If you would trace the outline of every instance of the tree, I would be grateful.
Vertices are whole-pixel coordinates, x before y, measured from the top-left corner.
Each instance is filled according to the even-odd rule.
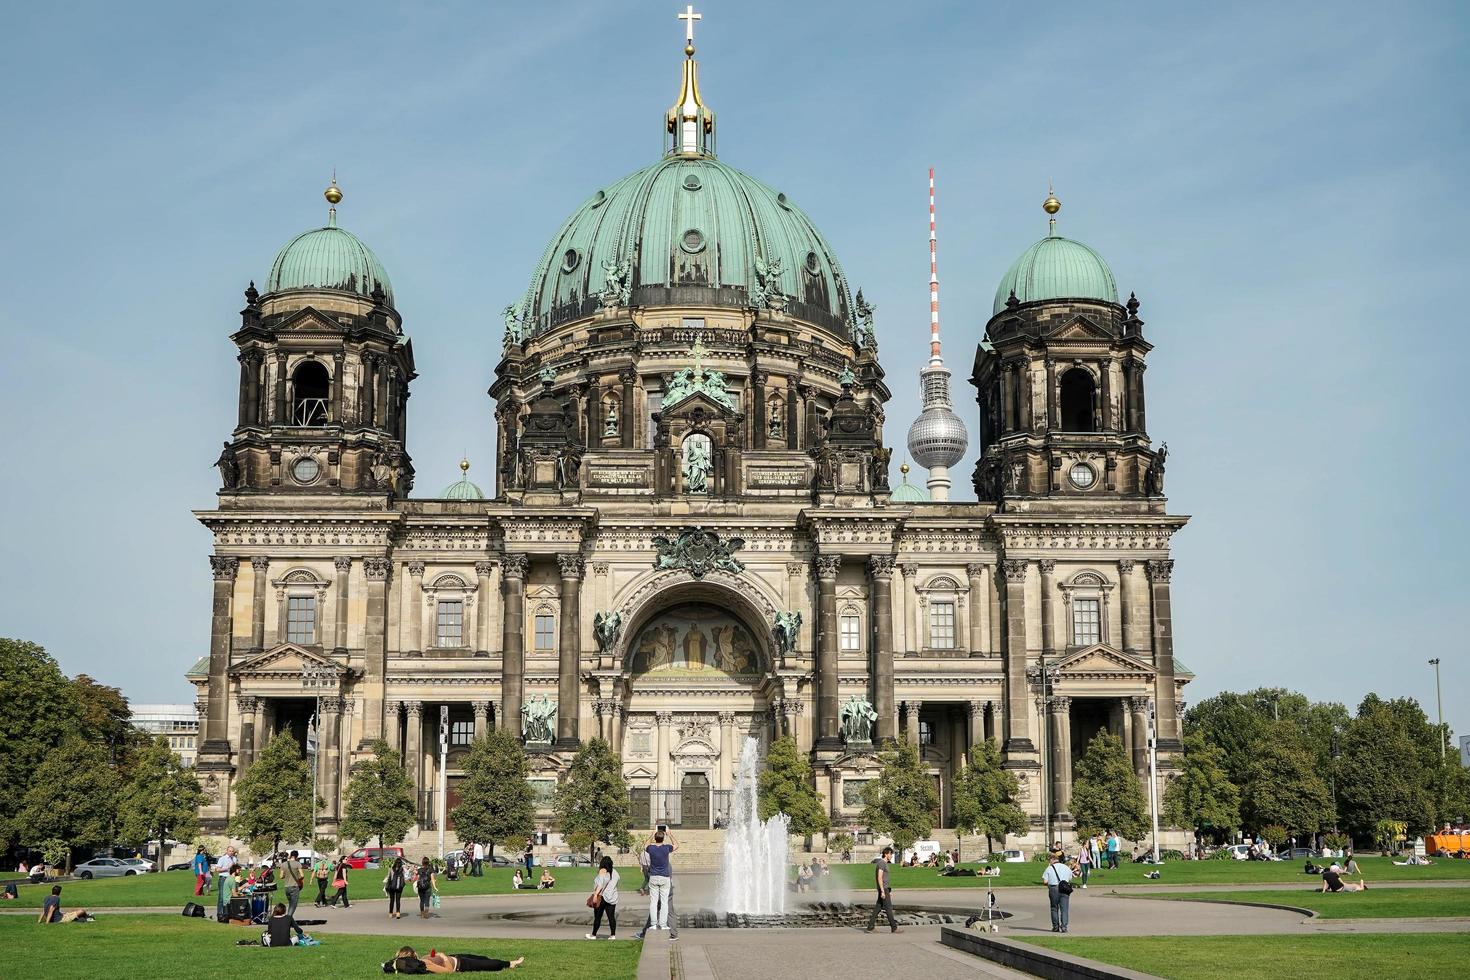
[[[38,766],[15,820],[17,832],[29,844],[56,840],[64,841],[70,849],[86,851],[112,843],[115,837],[117,782],[116,772],[107,763],[105,748],[73,736],[55,747]]]
[[[610,844],[631,845],[632,839],[628,832],[629,800],[620,759],[603,739],[595,738],[584,744],[574,757],[565,779],[556,789],[552,805],[561,831],[573,848],[588,850],[590,858],[594,844],[600,841]]]
[[[823,804],[823,796],[815,790],[809,759],[798,751],[795,740],[790,736],[783,736],[772,742],[758,777],[757,807],[759,818],[763,821],[778,813],[785,813],[789,819],[789,830],[804,836],[825,832],[830,826],[830,818]]]
[[[161,871],[166,850],[165,840],[172,838],[186,844],[193,840],[199,829],[197,813],[206,798],[193,771],[183,766],[180,759],[169,747],[165,738],[159,736],[139,756],[122,791],[118,811],[120,840],[140,846],[149,841],[158,841],[157,855]]]
[[[416,794],[399,753],[392,749],[385,740],[380,739],[372,744],[372,756],[354,765],[346,796],[341,831],[344,836],[365,844],[376,836],[380,848],[394,844],[403,839],[416,820]]]
[[[1338,807],[1344,825],[1357,836],[1370,836],[1380,820],[1404,821],[1410,834],[1425,834],[1437,827],[1441,784],[1440,757],[1437,744],[1438,730],[1430,725],[1421,708],[1410,699],[1383,700],[1371,694],[1360,704],[1357,715],[1346,727],[1341,738],[1341,754],[1336,766]]]
[[[1242,817],[1248,825],[1258,830],[1269,825],[1280,825],[1293,832],[1315,833],[1332,823],[1332,807],[1328,785],[1318,773],[1315,758],[1305,745],[1295,724],[1283,722],[1273,725],[1269,736],[1257,750],[1256,757],[1247,769],[1247,778],[1242,788]]]
[[[484,738],[475,740],[463,765],[465,776],[459,787],[461,803],[451,813],[458,836],[465,840],[486,843],[493,858],[495,843],[516,844],[533,834],[535,822],[534,792],[528,781],[529,770],[521,743],[510,731],[495,728]]]
[[[272,851],[278,850],[281,840],[304,841],[312,836],[313,790],[311,772],[294,737],[288,732],[281,732],[270,739],[254,762],[235,783],[236,812],[229,825],[231,834],[245,841],[272,840]]]
[[[1185,717],[1185,734],[1200,733],[1207,743],[1221,748],[1225,754],[1224,768],[1231,782],[1238,787],[1243,786],[1256,753],[1270,736],[1273,726],[1280,722],[1296,725],[1304,745],[1316,761],[1319,772],[1331,764],[1332,732],[1346,724],[1349,716],[1343,705],[1334,702],[1314,703],[1300,693],[1281,688],[1260,688],[1246,693],[1225,692],[1203,701],[1191,708]]]
[[[1223,750],[1206,742],[1199,732],[1188,734],[1184,740],[1185,751],[1178,776],[1171,781],[1164,795],[1163,813],[1167,821],[1174,826],[1225,831],[1238,827],[1240,823],[1240,791],[1230,780],[1225,770],[1225,754]]]
[[[963,770],[953,787],[953,809],[955,826],[963,832],[959,834],[962,850],[964,833],[984,835],[988,854],[993,848],[993,839],[999,838],[1003,848],[1007,834],[1024,834],[1029,827],[1028,815],[1014,802],[1019,790],[1015,776],[1002,768],[999,751],[994,742],[985,738],[971,748],[969,766]]]
[[[73,686],[42,647],[24,640],[0,638],[0,848],[17,840],[19,833],[15,820],[34,776],[45,758],[69,736],[75,736],[81,725],[81,706]],[[39,842],[40,838],[31,837],[30,842]]]
[[[860,819],[875,832],[889,836],[900,853],[932,830],[939,799],[935,787],[919,756],[918,747],[904,738],[894,748],[883,753],[883,767],[878,777],[870,781],[864,791],[864,808]]]
[[[1112,828],[1124,838],[1137,841],[1145,837],[1150,821],[1144,792],[1120,737],[1103,730],[1092,739],[1074,769],[1074,782],[1070,804],[1079,835],[1091,835]]]

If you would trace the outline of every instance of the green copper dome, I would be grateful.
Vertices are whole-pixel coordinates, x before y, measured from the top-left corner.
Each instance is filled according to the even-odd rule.
[[[894,503],[925,503],[931,501],[928,493],[922,488],[908,482],[908,475],[905,471],[902,475],[902,483],[891,491],[890,501]]]
[[[601,305],[638,306],[684,305],[725,307],[782,306],[787,314],[844,333],[850,328],[849,288],[832,249],[807,216],[785,195],[710,156],[673,154],[604,188],[583,202],[552,238],[533,277],[520,311],[531,334],[594,313]]]
[[[392,286],[386,271],[374,253],[353,234],[333,225],[307,231],[295,237],[282,248],[274,260],[267,280],[266,293],[295,289],[320,288],[340,290],[370,297],[376,284],[380,284],[387,297],[387,305],[392,305]]]
[[[1007,300],[1013,291],[1020,304],[1055,299],[1091,299],[1115,304],[1119,303],[1115,280],[1109,267],[1099,254],[1087,245],[1058,236],[1053,235],[1042,239],[1025,251],[1015,262],[1002,279],[995,295],[993,313],[997,314],[1006,308]]]
[[[468,475],[469,464],[467,460],[461,460],[460,467],[462,475],[460,479],[449,485],[440,493],[436,499],[456,500],[484,500],[484,495],[479,486],[469,480]]]

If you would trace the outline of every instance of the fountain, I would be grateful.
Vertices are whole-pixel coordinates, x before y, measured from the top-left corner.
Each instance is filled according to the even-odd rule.
[[[759,819],[757,801],[757,775],[760,766],[758,739],[747,737],[742,748],[733,803],[726,832],[724,855],[716,905],[721,912],[751,915],[780,915],[786,911],[788,890],[788,816],[779,812],[763,822]]]

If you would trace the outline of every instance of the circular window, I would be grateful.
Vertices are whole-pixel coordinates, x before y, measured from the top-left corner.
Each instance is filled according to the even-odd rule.
[[[600,207],[606,200],[606,193],[602,190],[598,190],[592,198],[591,207],[594,208]]]
[[[1096,482],[1096,474],[1094,469],[1086,463],[1078,462],[1073,464],[1069,471],[1069,480],[1077,489],[1086,490],[1091,488]]]
[[[306,455],[296,460],[291,469],[293,478],[299,483],[304,484],[313,483],[319,477],[321,470],[320,466],[316,459]]]
[[[808,252],[805,259],[805,267],[807,272],[812,275],[817,275],[820,270],[820,265],[818,257],[815,252]]]
[[[786,195],[782,192],[777,195],[777,204],[784,209],[790,210],[791,206]]]
[[[700,189],[702,185],[700,178],[696,174],[690,173],[684,177],[682,184],[685,189],[691,191],[696,191]]]
[[[702,233],[696,229],[689,229],[683,235],[681,239],[681,248],[688,253],[695,254],[704,250],[705,246],[705,239]]]
[[[564,254],[561,268],[564,273],[570,273],[577,267],[580,261],[580,254],[574,249],[568,248]]]

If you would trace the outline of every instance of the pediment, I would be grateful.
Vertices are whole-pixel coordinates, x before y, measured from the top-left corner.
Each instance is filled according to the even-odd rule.
[[[1054,329],[1046,337],[1051,340],[1090,340],[1110,342],[1114,339],[1108,330],[1085,315],[1078,315]]]
[[[289,331],[299,333],[327,332],[337,334],[347,333],[347,329],[334,318],[311,307],[307,306],[291,314],[275,326],[276,332]]]
[[[702,756],[717,757],[720,753],[710,742],[697,738],[691,738],[683,741],[675,748],[672,754],[676,756]]]
[[[1104,674],[1131,675],[1144,674],[1152,677],[1155,672],[1153,666],[1107,644],[1097,644],[1078,651],[1057,665],[1056,669],[1062,674],[1081,675]]]
[[[735,419],[740,418],[740,413],[731,410],[701,391],[694,391],[672,405],[665,404],[661,410],[662,418],[666,420],[691,418],[700,419],[714,418]]]
[[[624,774],[625,778],[633,778],[638,779],[645,778],[652,779],[657,777],[657,770],[648,766],[639,764],[631,767],[624,767]]]
[[[304,670],[310,669],[343,678],[351,674],[350,668],[330,658],[293,643],[284,643],[233,665],[228,673],[232,676],[249,676],[253,677],[272,676],[301,676]]]

